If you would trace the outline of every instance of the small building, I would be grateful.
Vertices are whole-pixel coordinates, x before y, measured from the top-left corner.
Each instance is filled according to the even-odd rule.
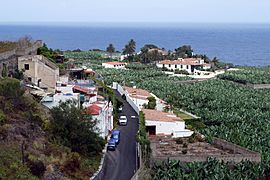
[[[112,104],[107,101],[96,101],[95,103],[89,104],[84,104],[82,105],[86,108],[86,112],[87,114],[92,116],[93,120],[95,120],[97,124],[98,130],[97,128],[97,133],[99,133],[101,137],[105,139],[109,134],[110,130],[111,132],[113,128],[113,109]]]
[[[191,74],[197,69],[207,69],[211,68],[211,65],[206,63],[205,63],[203,59],[189,58],[187,58],[183,59],[181,58],[177,60],[164,60],[157,63],[157,67],[162,68],[166,68],[170,70],[184,70]]]
[[[148,109],[143,109],[143,112],[145,116],[145,120],[146,130],[149,134],[150,136],[153,135],[167,136],[178,137],[188,137],[192,135],[193,133],[194,132],[187,129],[185,129],[185,122],[174,114],[172,113],[168,113],[160,111]]]
[[[50,109],[51,109],[60,105],[62,103],[60,102],[65,102],[69,101],[73,102],[76,107],[80,108],[80,94],[78,93],[57,93],[53,95],[48,95],[43,97],[41,101],[42,104]]]
[[[128,95],[139,108],[143,108],[144,103],[145,104],[148,104],[148,99],[146,98],[151,97],[152,97],[151,93],[146,90],[137,88],[135,88],[124,86],[123,88],[126,92],[125,96],[126,95]]]
[[[115,61],[111,61],[113,62],[108,62],[102,63],[102,66],[105,68],[110,68],[121,69],[126,68],[124,67],[128,64],[127,63]]]
[[[18,58],[18,69],[24,71],[24,74],[28,79],[30,81],[36,85],[40,87],[45,87],[55,89],[57,81],[59,80],[59,68],[53,63],[43,56],[41,55],[26,55],[28,56],[23,56]]]

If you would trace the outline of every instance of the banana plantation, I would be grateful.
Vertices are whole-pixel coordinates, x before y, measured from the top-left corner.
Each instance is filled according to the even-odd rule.
[[[218,77],[221,79],[223,79],[237,82],[245,84],[249,83],[254,84],[270,84],[270,67],[244,67],[237,71],[228,71],[224,74],[219,75]]]
[[[181,108],[194,114],[201,117],[203,122],[207,128],[197,129],[209,139],[215,136],[247,148],[262,153],[262,162],[259,164],[253,164],[249,162],[245,162],[231,167],[226,164],[218,162],[214,160],[210,160],[204,163],[191,163],[184,165],[176,161],[171,161],[157,165],[151,170],[153,179],[258,179],[270,177],[270,90],[257,90],[241,87],[232,82],[218,79],[190,84],[184,84],[177,82],[178,77],[169,77],[161,71],[153,70],[114,70],[102,69],[97,71],[103,76],[106,83],[110,84],[114,81],[122,83],[135,82],[137,87],[148,90],[164,100],[174,108]]]

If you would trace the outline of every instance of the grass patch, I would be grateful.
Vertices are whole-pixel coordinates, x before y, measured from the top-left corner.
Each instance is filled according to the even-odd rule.
[[[193,117],[187,114],[186,113],[179,110],[176,110],[175,108],[174,112],[177,116],[184,120],[186,120],[195,119]]]

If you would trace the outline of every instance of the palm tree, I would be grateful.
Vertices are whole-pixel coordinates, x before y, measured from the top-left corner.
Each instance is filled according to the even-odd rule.
[[[116,52],[115,51],[115,49],[113,45],[114,44],[109,44],[109,45],[106,50],[106,51],[110,53],[110,58],[112,58],[112,53]]]
[[[123,54],[128,56],[132,56],[135,52],[136,48],[136,42],[132,39],[127,43],[129,44],[126,44],[124,49],[123,50]]]

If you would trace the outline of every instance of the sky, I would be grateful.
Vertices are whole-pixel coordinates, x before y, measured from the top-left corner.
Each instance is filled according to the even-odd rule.
[[[144,23],[153,22],[158,23],[165,22],[172,23],[176,22],[189,23],[270,23],[270,13],[269,9],[270,5],[270,0],[0,0],[0,23],[13,23],[36,22],[40,23],[47,22],[103,22],[115,22],[119,23],[126,22],[146,22]]]

